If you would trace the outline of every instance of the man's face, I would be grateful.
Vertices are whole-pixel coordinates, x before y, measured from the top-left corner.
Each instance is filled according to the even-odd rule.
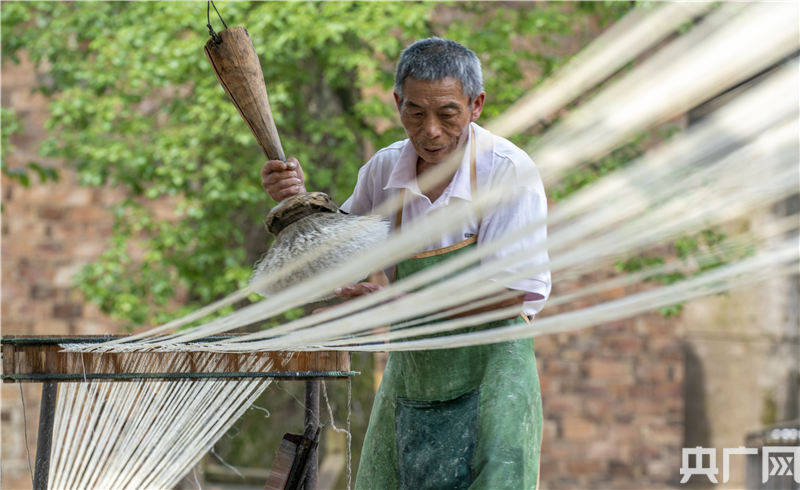
[[[470,122],[477,120],[482,111],[485,94],[481,93],[471,102],[463,92],[460,81],[450,77],[436,81],[425,81],[409,78],[403,82],[403,100],[394,94],[401,121],[418,155],[426,162],[434,164],[442,161],[457,148],[459,139]]]

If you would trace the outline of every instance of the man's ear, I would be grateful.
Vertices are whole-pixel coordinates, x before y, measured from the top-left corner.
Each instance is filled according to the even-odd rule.
[[[402,103],[402,98],[395,92],[393,92],[394,100],[395,98],[396,106],[399,113],[401,111]]]
[[[484,106],[485,96],[485,92],[481,92],[480,94],[473,99],[470,109],[471,109],[471,117],[470,122],[474,122],[481,116],[482,110]]]

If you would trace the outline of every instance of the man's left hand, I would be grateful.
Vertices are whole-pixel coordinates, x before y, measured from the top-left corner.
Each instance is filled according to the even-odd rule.
[[[385,285],[377,282],[362,282],[334,289],[334,295],[341,298],[348,300],[375,292],[385,287]],[[333,305],[319,308],[313,310],[311,314],[317,314],[330,309],[334,308],[339,305]]]
[[[384,287],[383,285],[375,282],[362,282],[354,284],[341,287],[334,290],[334,294],[338,297],[346,299],[351,299],[378,291]]]

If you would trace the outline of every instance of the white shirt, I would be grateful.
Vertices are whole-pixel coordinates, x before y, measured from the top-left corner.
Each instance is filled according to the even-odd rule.
[[[492,134],[474,123],[470,123],[473,129],[461,144],[461,148],[468,148],[474,133],[476,140],[476,175],[479,189],[485,186],[510,186],[517,191],[514,199],[488,212],[479,223],[474,216],[464,222],[459,230],[441,235],[440,239],[427,245],[426,250],[448,247],[477,234],[477,247],[510,231],[544,219],[547,212],[547,204],[543,186],[531,158],[522,150],[507,140]],[[470,152],[465,150],[461,163],[448,186],[434,202],[420,192],[416,177],[416,165],[418,157],[410,141],[406,139],[395,143],[377,152],[359,171],[357,182],[353,193],[341,207],[344,211],[359,215],[369,214],[384,201],[397,192],[405,192],[402,226],[441,207],[464,205],[473,199],[470,181]],[[521,239],[484,258],[484,262],[495,260],[526,249],[532,250],[530,257],[509,270],[514,272],[549,262],[547,250],[535,251],[535,246],[542,244],[546,237],[546,227],[542,225]],[[529,317],[541,310],[551,290],[550,271],[546,270],[506,285],[510,289],[543,295],[544,299],[523,302],[523,310]],[[395,216],[388,216],[394,228],[398,227]]]

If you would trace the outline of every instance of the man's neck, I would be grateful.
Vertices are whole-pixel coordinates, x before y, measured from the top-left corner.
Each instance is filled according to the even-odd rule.
[[[423,193],[432,203],[438,199],[452,180],[463,158],[465,144],[462,144],[450,155],[445,158],[442,162],[436,163],[427,162],[420,157],[417,158],[416,167],[416,176],[418,182],[427,172],[431,171],[440,165],[452,165],[452,168],[440,179],[436,182],[427,186],[427,189],[420,189]]]

